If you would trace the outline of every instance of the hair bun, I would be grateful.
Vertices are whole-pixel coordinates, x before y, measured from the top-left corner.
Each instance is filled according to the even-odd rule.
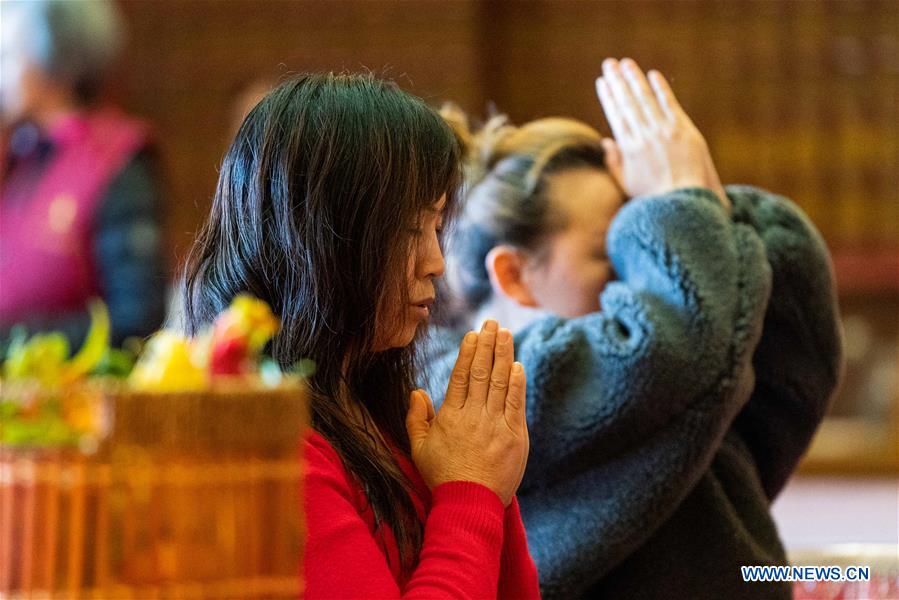
[[[468,116],[456,103],[448,102],[441,107],[439,113],[453,130],[462,149],[466,185],[469,189],[481,181],[495,166],[514,149],[506,142],[517,130],[516,126],[510,125],[507,115],[497,114],[491,117],[479,128],[473,130]]]

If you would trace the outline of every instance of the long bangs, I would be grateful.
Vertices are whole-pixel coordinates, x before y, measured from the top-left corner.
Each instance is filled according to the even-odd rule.
[[[444,222],[447,226],[455,215],[462,179],[461,152],[455,136],[440,116],[422,101],[401,91],[395,83],[372,79],[377,93],[365,95],[365,105],[357,108],[368,116],[368,127],[360,133],[359,144],[369,166],[374,169],[368,176],[375,182],[366,194],[372,204],[368,208],[376,217],[368,222],[376,222],[378,227],[359,232],[365,271],[383,274],[377,290],[378,302],[375,312],[383,323],[393,321],[392,311],[409,303],[406,274],[413,240],[412,232],[422,211],[430,209],[445,194]],[[403,351],[389,354],[405,354],[414,351],[411,346]],[[375,323],[371,321],[365,329],[372,331]]]
[[[416,212],[433,206],[441,196],[446,195],[447,203],[444,211],[447,217],[454,214],[462,181],[461,149],[454,133],[438,113],[419,99],[407,95],[392,83],[384,83],[392,89],[400,102],[384,111],[386,132],[391,144],[404,168],[384,171],[389,187],[400,196],[408,200]]]

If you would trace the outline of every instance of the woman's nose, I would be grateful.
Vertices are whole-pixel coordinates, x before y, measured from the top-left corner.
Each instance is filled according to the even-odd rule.
[[[423,278],[429,278],[442,277],[445,271],[445,260],[437,236],[433,234],[426,250],[421,257],[419,268],[419,276]]]

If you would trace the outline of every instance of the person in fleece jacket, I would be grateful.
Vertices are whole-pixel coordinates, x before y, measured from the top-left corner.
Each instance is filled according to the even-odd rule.
[[[496,120],[472,137],[459,113],[448,116],[469,149],[468,197],[448,250],[448,279],[460,302],[444,302],[445,318],[467,328],[490,314],[515,330],[517,358],[528,371],[530,455],[519,498],[531,551],[546,598],[790,598],[789,583],[743,583],[740,566],[788,562],[768,507],[795,467],[823,415],[838,378],[841,353],[831,269],[825,245],[807,218],[789,200],[748,186],[722,188],[703,139],[657,72],[645,77],[633,61],[606,60],[597,88],[617,144],[580,122],[545,118],[516,129]],[[444,327],[430,345],[430,384],[435,394],[445,383],[461,332]]]

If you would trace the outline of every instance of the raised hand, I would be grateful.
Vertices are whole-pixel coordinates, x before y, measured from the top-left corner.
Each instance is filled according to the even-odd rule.
[[[678,188],[699,186],[709,188],[717,194],[725,208],[729,209],[730,205],[711,158],[706,141],[680,105],[664,77],[656,71],[650,71],[648,80],[634,60],[606,59],[603,63],[603,76],[597,79],[597,93],[615,138],[615,143],[604,142],[608,157],[619,160],[612,170],[629,196],[662,194]]]
[[[430,488],[451,481],[470,481],[483,484],[498,494],[505,505],[510,503],[522,479],[529,449],[529,440],[525,415],[526,381],[522,364],[514,362],[514,345],[511,333],[506,329],[499,329],[496,321],[488,320],[479,333],[469,332],[463,340],[448,386],[446,397],[439,413],[435,414],[432,402],[423,390],[413,391],[406,423],[411,445],[412,460]]]

